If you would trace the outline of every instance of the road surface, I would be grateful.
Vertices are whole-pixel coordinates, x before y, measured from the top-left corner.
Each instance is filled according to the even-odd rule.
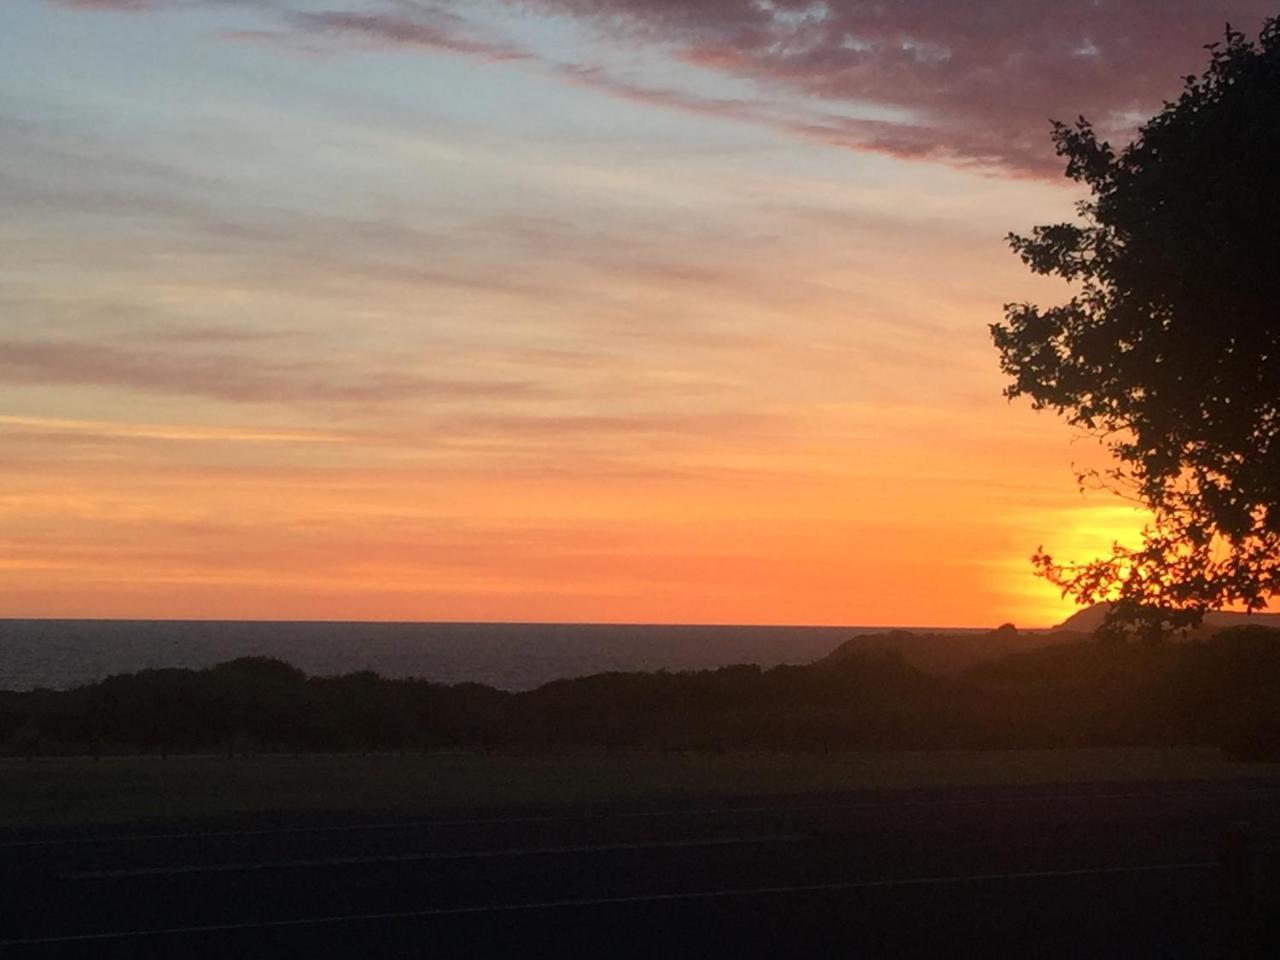
[[[1280,802],[1280,781],[1243,781],[965,789],[592,806],[462,810],[428,818],[282,815],[130,829],[0,834],[0,955],[6,956],[662,956],[875,956],[1220,957],[1239,923],[1219,860],[1221,836],[1236,822],[1269,830]]]

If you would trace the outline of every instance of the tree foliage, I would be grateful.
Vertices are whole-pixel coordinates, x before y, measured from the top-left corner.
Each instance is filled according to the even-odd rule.
[[[1045,309],[1029,303],[1007,304],[1004,322],[990,327],[1012,398],[1023,396],[1104,440],[1117,466],[1092,478],[1145,504],[1153,514],[1139,547],[1114,546],[1110,556],[1081,564],[1060,564],[1042,550],[1033,558],[1039,572],[1082,603],[1112,600],[1111,629],[1140,625],[1156,634],[1163,626],[1195,623],[1205,610],[1231,605],[1260,610],[1280,589],[1280,18],[1267,21],[1256,43],[1228,27],[1224,41],[1212,45],[1205,74],[1186,77],[1181,95],[1141,127],[1135,141],[1118,153],[1082,116],[1073,126],[1054,122],[1052,135],[1069,177],[1088,188],[1090,197],[1077,205],[1077,221],[1035,227],[1029,236],[1010,234],[1011,247],[1034,273],[1064,278],[1074,289],[1068,302]]]
[[[1004,630],[985,635],[979,659],[946,676],[926,674],[907,661],[901,650],[919,648],[908,634],[861,635],[811,665],[741,665],[691,672],[612,673],[554,681],[534,690],[512,693],[472,683],[449,686],[420,679],[390,679],[368,672],[313,678],[279,661],[254,656],[203,670],[155,669],[120,675],[73,690],[0,691],[0,757],[148,752],[160,754],[218,751],[226,755],[280,752],[511,751],[523,754],[605,749],[645,751],[945,749],[1218,744],[1245,758],[1276,759],[1280,748],[1280,631],[1250,626],[1187,644],[1099,644],[1072,634],[1033,637]]]

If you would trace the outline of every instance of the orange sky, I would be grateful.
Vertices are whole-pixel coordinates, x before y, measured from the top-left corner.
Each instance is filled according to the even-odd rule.
[[[274,8],[156,2],[143,11],[23,0],[0,11],[0,32],[17,40],[0,72],[0,121],[8,141],[0,166],[0,616],[295,618],[1046,626],[1072,612],[1027,562],[1041,543],[1061,558],[1088,559],[1136,531],[1142,519],[1116,500],[1077,492],[1071,465],[1099,462],[1098,450],[1050,416],[1006,403],[987,330],[1008,300],[1061,298],[1064,289],[1030,277],[1005,246],[1004,233],[1068,217],[1078,195],[1053,172],[1043,117],[1092,105],[1110,123],[1130,122],[1198,63],[1201,21],[1151,32],[1139,17],[1034,4],[991,35],[946,16],[899,24],[906,46],[817,44],[802,76],[769,51],[707,47],[735,34],[731,23],[649,24],[645,4],[617,8],[647,30],[620,32],[557,5],[460,4],[448,20],[376,0],[351,0],[363,17],[280,20]],[[990,52],[1053,35],[1061,82],[1007,75],[992,93]],[[1133,33],[1143,57],[1119,61],[1101,37]],[[915,85],[886,79],[911,50]],[[813,31],[777,13],[770,31]],[[824,22],[862,14],[836,2]]]

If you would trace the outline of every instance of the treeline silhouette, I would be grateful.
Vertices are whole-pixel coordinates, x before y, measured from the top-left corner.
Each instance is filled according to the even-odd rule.
[[[138,752],[243,752],[669,750],[763,749],[785,751],[1177,745],[1217,745],[1243,760],[1280,757],[1280,630],[1245,626],[1223,631],[1204,641],[1153,644],[1111,643],[1071,638],[978,663],[955,675],[930,675],[903,659],[901,634],[853,640],[814,664],[766,669],[748,665],[689,672],[609,673],[552,682],[530,692],[510,693],[478,684],[445,685],[421,679],[388,679],[369,672],[314,678],[275,658],[245,657],[202,670],[149,669],[66,691],[0,692],[0,751],[9,756]]]

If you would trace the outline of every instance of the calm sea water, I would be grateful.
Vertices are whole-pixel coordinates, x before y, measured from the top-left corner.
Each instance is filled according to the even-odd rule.
[[[310,674],[326,675],[368,669],[390,677],[415,676],[448,683],[475,681],[510,690],[530,689],[554,679],[608,671],[701,669],[739,663],[776,664],[809,662],[825,655],[850,636],[887,628],[825,627],[452,623],[54,620],[0,620],[0,689],[65,688],[97,681],[111,674],[158,667],[203,667],[245,655],[270,655],[294,664]]]

